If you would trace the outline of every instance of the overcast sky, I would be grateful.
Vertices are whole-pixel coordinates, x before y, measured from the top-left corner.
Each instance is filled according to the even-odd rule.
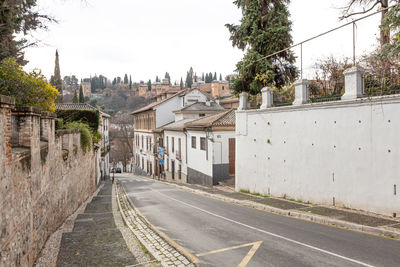
[[[58,19],[60,23],[51,25],[48,31],[36,33],[34,37],[42,41],[39,47],[31,48],[26,51],[26,57],[30,62],[25,69],[40,68],[48,78],[53,73],[55,49],[59,49],[61,76],[74,74],[81,78],[102,74],[109,78],[131,74],[134,81],[154,79],[156,75],[162,78],[167,70],[174,81],[179,79],[192,66],[199,76],[203,72],[216,72],[224,75],[233,73],[236,63],[243,55],[242,51],[232,48],[228,31],[224,25],[228,23],[238,23],[242,14],[230,0],[87,0],[87,5],[78,0],[39,0],[39,7],[43,12],[51,15]],[[339,7],[343,7],[348,0],[292,0],[290,6],[294,43],[298,42],[344,23],[337,20],[340,14]],[[331,55],[352,57],[352,27],[348,27],[304,46],[303,51],[304,67],[310,70],[316,59]],[[379,14],[357,25],[357,55],[371,50],[376,41],[378,30]]]

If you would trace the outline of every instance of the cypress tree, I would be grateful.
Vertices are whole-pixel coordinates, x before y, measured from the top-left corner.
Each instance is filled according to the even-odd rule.
[[[168,79],[169,85],[171,84],[171,80],[170,76],[168,72],[165,73],[165,78]]]
[[[186,86],[187,88],[191,88],[191,87],[193,83],[193,78],[191,72],[189,72],[191,71],[187,72],[186,82]]]
[[[219,80],[222,81],[222,74],[220,74]]]
[[[215,71],[213,78],[213,80],[217,80],[217,73]]]
[[[181,90],[184,89],[184,85],[182,77],[181,76],[180,84],[180,88]]]
[[[132,89],[132,81],[131,76],[130,74],[129,81],[129,89]]]
[[[129,82],[127,74],[125,74],[124,77],[124,84],[128,84]]]
[[[84,97],[82,84],[80,85],[79,94],[79,103],[84,103],[85,102]]]
[[[74,95],[72,101],[74,103],[79,103],[78,97],[77,94],[77,90],[74,90]]]
[[[202,81],[205,81],[205,76],[203,71],[202,76]]]
[[[239,25],[228,24],[224,25],[229,29],[231,35],[230,39],[233,46],[245,51],[244,57],[236,65],[239,76],[233,83],[231,87],[235,93],[239,93],[245,91],[251,94],[255,94],[259,93],[262,87],[268,85],[280,88],[289,83],[293,82],[297,74],[294,64],[295,58],[292,51],[285,51],[266,59],[264,57],[286,48],[292,44],[291,27],[292,23],[289,19],[288,5],[291,0],[252,0],[244,1],[238,0],[233,3],[239,7],[242,12],[242,17]]]
[[[211,83],[213,79],[213,76],[211,72],[209,74],[209,79],[208,83]]]
[[[148,88],[148,91],[151,91],[152,87],[151,79],[150,78],[147,84]]]
[[[61,103],[63,102],[63,96],[62,81],[60,71],[59,61],[59,57],[58,50],[56,50],[55,61],[54,75],[51,78],[51,79],[50,83],[58,90],[59,94],[57,98],[56,102]]]

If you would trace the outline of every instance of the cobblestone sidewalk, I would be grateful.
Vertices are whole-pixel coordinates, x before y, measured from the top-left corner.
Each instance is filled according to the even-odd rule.
[[[162,266],[196,266],[191,262],[190,262],[186,256],[162,238],[152,226],[132,207],[121,185],[117,184],[116,188],[117,194],[117,198],[122,216],[128,226],[139,240],[154,257],[161,262]],[[169,242],[173,242],[171,239]]]

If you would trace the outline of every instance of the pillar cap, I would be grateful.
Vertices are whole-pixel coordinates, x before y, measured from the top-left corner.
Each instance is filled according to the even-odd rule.
[[[306,84],[307,86],[309,84],[309,80],[305,79],[299,79],[295,81],[294,84],[295,86],[298,85]]]
[[[263,93],[266,92],[273,92],[273,88],[271,87],[265,86],[267,87],[262,88],[261,92]]]
[[[365,71],[366,70],[362,67],[357,65],[355,66],[354,66],[345,70],[343,73],[344,75],[351,74],[358,72],[364,73]]]

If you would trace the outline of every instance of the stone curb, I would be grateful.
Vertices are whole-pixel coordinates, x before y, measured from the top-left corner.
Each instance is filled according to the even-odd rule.
[[[165,234],[161,235],[159,230],[152,225],[148,221],[136,208],[130,200],[125,191],[122,185],[119,186],[123,189],[119,191],[116,187],[116,193],[118,206],[123,219],[125,223],[137,238],[153,256],[156,259],[161,263],[161,265],[166,267],[171,266],[195,266],[188,256],[181,252],[178,244],[168,238],[168,241]],[[156,251],[154,243],[151,243],[143,238],[139,231],[135,229],[130,221],[129,221],[122,208],[119,196],[122,195],[121,197],[126,199],[126,204],[130,210],[129,212],[133,213],[138,218],[142,221],[149,235],[154,236],[161,242],[163,242],[169,247],[173,249],[169,252],[164,253]],[[166,254],[170,254],[170,259],[166,258]],[[139,229],[143,226],[134,225]],[[173,258],[176,258],[175,263]],[[160,249],[164,249],[165,246]]]
[[[285,210],[273,207],[250,201],[246,200],[239,200],[227,197],[217,194],[213,194],[199,190],[190,188],[176,184],[165,181],[161,181],[149,178],[144,176],[140,176],[140,177],[161,183],[167,184],[179,188],[183,190],[192,192],[201,195],[226,202],[235,204],[246,207],[253,208],[277,214],[322,224],[342,227],[349,230],[353,230],[370,234],[377,235],[381,235],[399,240],[400,240],[400,232],[384,229],[376,227],[367,226],[345,221],[317,215],[301,212],[294,210]]]

